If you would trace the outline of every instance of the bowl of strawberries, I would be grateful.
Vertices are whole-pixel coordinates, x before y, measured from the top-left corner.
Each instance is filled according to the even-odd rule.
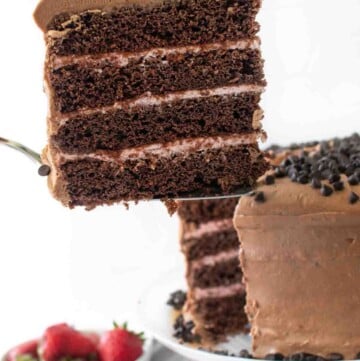
[[[40,338],[34,339],[20,344],[14,347],[5,354],[2,361],[146,361],[150,360],[150,347],[151,342],[145,340],[143,333],[136,333],[128,329],[127,324],[120,326],[115,323],[113,329],[106,331],[99,332],[89,331],[80,331],[65,323],[49,326]]]

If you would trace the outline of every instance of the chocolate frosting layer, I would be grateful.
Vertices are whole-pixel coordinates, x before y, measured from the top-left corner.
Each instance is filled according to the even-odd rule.
[[[307,185],[294,182],[289,177],[277,178],[274,185],[265,185],[265,178],[260,180],[257,194],[262,193],[264,197],[256,200],[256,196],[245,196],[241,198],[235,213],[234,221],[241,243],[241,254],[240,259],[247,291],[247,312],[252,324],[253,352],[255,357],[262,358],[269,354],[281,353],[286,356],[301,352],[311,353],[325,357],[332,353],[340,353],[347,359],[354,359],[360,349],[360,284],[360,202],[349,203],[349,195],[353,192],[360,195],[360,185],[350,185],[344,173],[341,178],[344,183],[344,190],[336,191],[329,197],[324,197],[319,190]],[[330,181],[322,180],[323,185],[330,186]]]
[[[70,13],[74,14],[89,10],[100,10],[105,11],[110,10],[115,7],[126,7],[134,5],[141,6],[155,6],[164,3],[164,0],[40,0],[40,1],[34,13],[35,20],[38,26],[45,32],[47,26],[54,16],[63,13]]]

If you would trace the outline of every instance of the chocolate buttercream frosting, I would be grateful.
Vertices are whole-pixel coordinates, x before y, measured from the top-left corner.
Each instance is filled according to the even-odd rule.
[[[358,134],[345,139],[299,146],[289,150],[275,148],[273,159],[274,169],[268,174],[274,181],[262,177],[256,191],[240,199],[235,215],[234,221],[241,243],[240,259],[247,291],[247,312],[252,324],[253,353],[256,358],[263,358],[267,355],[279,353],[286,356],[304,352],[325,357],[335,353],[341,354],[345,359],[355,359],[360,350],[360,290],[358,285],[360,278],[360,201],[350,201],[360,194],[360,138]],[[331,189],[329,195],[324,189]]]
[[[40,1],[34,13],[34,17],[37,24],[43,31],[46,31],[47,26],[54,17],[62,13],[76,14],[88,10],[96,10],[105,11],[110,10],[116,7],[127,7],[136,5],[139,6],[155,6],[164,3],[165,0],[40,0]]]

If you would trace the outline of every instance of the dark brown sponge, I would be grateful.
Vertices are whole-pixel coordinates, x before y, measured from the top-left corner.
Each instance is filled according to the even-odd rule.
[[[150,106],[140,106],[109,111],[105,113],[97,112],[90,115],[79,115],[72,118],[63,125],[52,138],[52,142],[62,151],[66,153],[90,153],[99,150],[118,150],[147,144],[168,142],[183,138],[204,137],[237,133],[250,133],[253,129],[253,116],[255,111],[259,109],[260,94],[252,93],[222,97],[218,96],[195,99],[180,100],[173,102]]]
[[[217,254],[221,252],[236,249],[239,247],[239,242],[238,237],[234,229],[228,229],[203,235],[201,238],[191,238],[187,240],[182,240],[182,249],[188,262],[191,261],[202,258],[202,257]]]
[[[83,159],[66,161],[59,167],[67,186],[67,191],[71,199],[70,206],[81,206],[93,207],[97,205],[122,201],[157,198],[175,198],[199,192],[204,195],[229,194],[239,187],[251,186],[261,174],[265,172],[268,166],[256,144],[247,146],[229,147],[204,151],[195,151],[187,156],[181,155],[174,155],[170,158],[127,159],[122,165],[123,171],[118,163],[87,158]]]
[[[191,265],[189,270],[188,279],[189,287],[192,288],[196,287],[203,288],[207,288],[223,286],[228,286],[242,281],[242,273],[240,267],[239,261],[239,257],[237,257],[225,262],[216,263],[215,265],[208,266],[204,266],[200,268],[191,269]]]
[[[214,340],[223,339],[225,335],[228,335],[234,332],[245,331],[248,324],[248,320],[244,310],[245,302],[245,293],[241,293],[233,296],[221,298],[212,298],[195,301],[195,300],[190,303],[190,312],[195,316],[197,321],[208,334],[207,337],[213,338]]]
[[[56,69],[48,68],[50,84],[53,90],[55,107],[60,113],[68,113],[84,108],[94,108],[112,105],[117,101],[121,101],[138,97],[148,92],[154,95],[159,95],[170,92],[221,87],[227,85],[254,84],[265,85],[262,61],[260,51],[256,50],[233,50],[219,49],[199,53],[171,54],[161,57],[133,59],[125,67],[119,67],[108,60],[100,60],[94,63],[76,64],[67,65]]]
[[[196,223],[194,224],[206,223],[212,221],[226,219],[232,219],[234,214],[235,208],[239,200],[238,198],[228,198],[230,199],[211,200],[189,201],[179,202],[178,213],[181,219],[188,223]]]
[[[104,53],[116,51],[131,52],[158,47],[165,47],[207,43],[216,41],[233,40],[241,38],[251,38],[258,32],[259,26],[254,20],[260,6],[261,0],[173,0],[164,1],[164,5],[155,7],[147,7],[133,6],[114,10],[110,12],[83,12],[76,21],[69,21],[71,14],[61,14],[55,17],[48,26],[48,30],[67,31],[62,37],[51,38],[50,47],[50,53],[58,55],[79,55]]]

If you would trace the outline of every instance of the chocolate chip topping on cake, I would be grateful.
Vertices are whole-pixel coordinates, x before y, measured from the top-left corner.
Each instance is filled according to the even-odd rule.
[[[310,184],[314,189],[319,189],[319,193],[325,197],[330,197],[336,192],[340,192],[349,188],[345,185],[355,186],[359,184],[360,180],[360,137],[358,133],[343,139],[335,139],[325,142],[314,142],[297,145],[292,145],[290,150],[279,147],[271,147],[269,150],[271,158],[278,158],[283,160],[275,167],[272,172],[264,177],[263,183],[267,185],[273,185],[272,178],[283,178],[287,176],[293,182],[304,185]],[[348,202],[353,204],[356,203],[356,193],[352,192]]]

